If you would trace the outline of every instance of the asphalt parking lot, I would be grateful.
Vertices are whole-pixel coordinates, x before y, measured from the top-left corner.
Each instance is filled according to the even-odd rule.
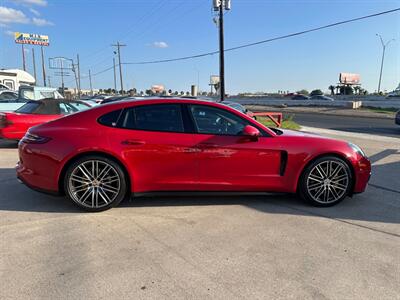
[[[82,212],[65,199],[37,193],[18,183],[13,170],[18,158],[15,144],[0,142],[0,264],[1,280],[0,299],[99,299],[103,298],[134,299],[154,298],[195,299],[311,299],[400,299],[400,138],[362,136],[351,134],[342,138],[360,145],[373,161],[373,175],[367,191],[330,208],[313,208],[290,195],[223,197],[179,197],[139,198],[108,211],[94,214]]]

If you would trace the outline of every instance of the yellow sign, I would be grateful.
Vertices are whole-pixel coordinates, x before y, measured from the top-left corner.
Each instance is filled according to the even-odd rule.
[[[49,39],[47,35],[33,34],[15,32],[14,34],[15,38],[15,42],[19,44],[27,44],[45,46],[49,46]]]

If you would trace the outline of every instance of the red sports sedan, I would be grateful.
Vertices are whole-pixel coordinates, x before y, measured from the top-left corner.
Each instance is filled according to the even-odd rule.
[[[197,100],[167,99],[153,99],[116,102],[104,105],[31,128],[19,144],[19,162],[17,166],[17,177],[30,187],[41,191],[67,195],[74,203],[89,211],[101,211],[117,205],[128,195],[141,195],[159,193],[190,192],[278,192],[297,193],[312,204],[320,206],[330,206],[342,201],[345,197],[365,190],[371,173],[370,162],[361,149],[355,145],[347,142],[294,131],[268,128],[242,113],[225,105]]]
[[[80,101],[72,101],[61,99],[43,99],[45,100],[29,101],[14,112],[10,112],[0,113],[0,138],[15,140],[20,140],[25,134],[30,127],[54,120],[66,115],[90,108],[92,106]]]

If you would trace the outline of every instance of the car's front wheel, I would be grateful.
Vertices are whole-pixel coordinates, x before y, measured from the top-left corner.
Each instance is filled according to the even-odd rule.
[[[350,192],[353,185],[352,173],[349,167],[345,161],[337,157],[331,156],[326,156],[317,159],[307,166],[302,175],[299,184],[299,191],[302,198],[316,206],[332,206],[342,201]]]
[[[79,159],[70,165],[67,170],[64,180],[64,186],[66,195],[76,204],[80,207],[88,211],[102,211],[118,205],[124,198],[127,190],[127,186],[123,170],[119,164],[108,158],[100,156],[88,156]]]

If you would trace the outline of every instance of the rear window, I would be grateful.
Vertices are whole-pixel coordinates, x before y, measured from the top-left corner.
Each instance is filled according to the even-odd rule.
[[[18,113],[28,113],[28,114],[32,113],[37,110],[40,105],[40,103],[34,102],[29,102],[27,103],[15,111]]]
[[[106,126],[115,127],[117,124],[119,117],[121,114],[122,110],[121,109],[119,110],[113,111],[106,114],[100,117],[98,120],[99,123]]]

